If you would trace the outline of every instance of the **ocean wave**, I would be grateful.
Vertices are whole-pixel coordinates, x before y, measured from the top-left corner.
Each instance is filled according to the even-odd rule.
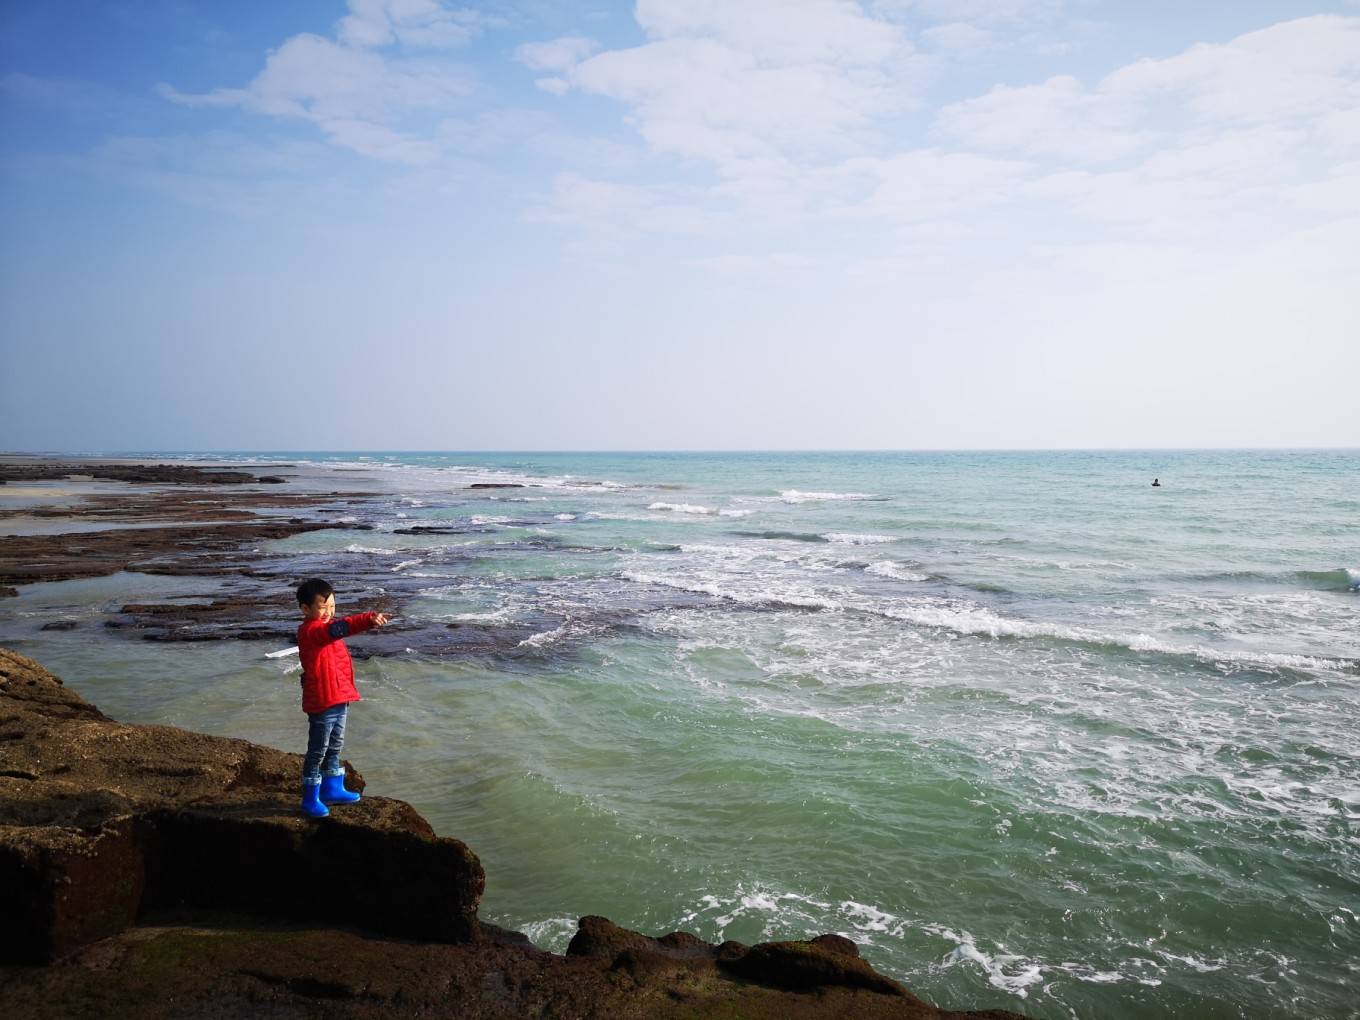
[[[829,541],[826,537],[817,533],[776,530],[767,530],[763,531],[734,531],[730,533],[738,536],[772,540],[782,540],[812,543],[825,543]]]
[[[1360,590],[1360,568],[1337,568],[1329,571],[1298,571],[1295,576],[1300,580],[1312,586],[1316,586],[1325,590]]]
[[[537,648],[546,646],[564,638],[569,634],[571,621],[567,620],[553,630],[536,633],[520,641],[516,647],[528,647]]]
[[[1180,642],[1144,633],[1121,634],[1088,627],[1007,617],[965,598],[932,596],[884,597],[871,595],[840,585],[808,584],[784,575],[755,572],[750,565],[766,559],[824,572],[846,566],[840,562],[818,562],[795,553],[765,552],[742,546],[681,545],[681,551],[701,561],[658,573],[644,568],[624,571],[623,579],[708,596],[746,607],[775,610],[783,607],[863,614],[972,637],[1047,642],[1058,641],[1130,653],[1188,658],[1214,666],[1298,671],[1349,670],[1360,667],[1360,660],[1246,648],[1226,648]],[[894,569],[908,571],[897,579],[929,580],[895,564],[891,567],[875,564],[865,568],[881,576],[893,576]]]
[[[807,502],[824,501],[860,500],[867,501],[880,501],[887,498],[873,494],[854,492],[848,493],[826,492],[806,492],[794,489],[781,491],[779,499],[788,504],[799,504]]]
[[[351,543],[345,547],[343,551],[351,553],[359,553],[375,555],[390,556],[397,555],[398,550],[366,546],[355,543]]]
[[[506,524],[510,523],[512,519],[504,516],[490,515],[475,515],[470,518],[470,524],[482,526]]]
[[[898,580],[916,582],[930,580],[929,575],[916,571],[897,561],[887,560],[871,563],[865,568],[865,572],[872,575]]]
[[[740,509],[726,508],[718,510],[719,516],[738,518],[748,516],[754,511]]]
[[[644,571],[628,570],[620,575],[629,582],[658,586],[691,593],[707,595],[736,604],[753,607],[813,609],[817,610],[841,608],[841,604],[809,589],[797,589],[777,591],[744,591],[724,582],[724,578],[683,577],[672,574],[657,574]]]
[[[1042,967],[1039,963],[1018,954],[1006,953],[999,950],[989,953],[980,949],[974,936],[966,931],[957,931],[942,925],[923,924],[914,926],[920,930],[954,943],[953,947],[936,967],[944,971],[964,961],[982,968],[990,985],[1021,998],[1027,998],[1030,986],[1042,981]]]
[[[569,513],[560,513],[555,516],[555,520],[566,522],[569,521],[573,521],[577,519],[577,515]]]
[[[980,606],[951,604],[897,603],[874,610],[888,617],[921,626],[940,628],[963,635],[1003,638],[1056,640],[1141,653],[1193,658],[1206,663],[1272,669],[1314,670],[1318,669],[1345,670],[1360,667],[1360,661],[1302,654],[1236,649],[1224,649],[1182,644],[1147,634],[1120,635],[1079,627],[1058,625],[1004,617]]]
[[[856,545],[885,544],[898,541],[897,537],[873,534],[839,533],[827,533],[821,536],[830,543]]]
[[[647,509],[689,514],[710,515],[714,512],[711,508],[700,505],[683,503],[678,504],[658,501],[649,505]]]

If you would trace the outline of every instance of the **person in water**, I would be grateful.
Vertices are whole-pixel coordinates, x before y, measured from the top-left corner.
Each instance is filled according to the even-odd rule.
[[[1153,487],[1161,487],[1160,482],[1158,478],[1154,478],[1153,484],[1151,483]]]
[[[387,614],[370,612],[335,619],[335,598],[332,586],[323,579],[311,579],[298,586],[297,597],[303,620],[296,633],[302,667],[302,707],[308,716],[308,745],[303,764],[301,810],[307,817],[320,818],[330,814],[326,805],[359,802],[361,795],[344,788],[344,769],[340,762],[349,702],[361,700],[354,683],[353,665],[343,638],[387,624]]]

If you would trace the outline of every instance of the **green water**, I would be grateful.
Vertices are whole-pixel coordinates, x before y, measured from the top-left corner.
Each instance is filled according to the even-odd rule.
[[[860,942],[872,963],[943,1007],[1008,1007],[1033,1016],[1351,1016],[1360,950],[1360,764],[1354,747],[1360,704],[1359,596],[1346,590],[1360,561],[1355,529],[1360,456],[1352,452],[1176,453],[1105,454],[623,455],[341,455],[345,483],[379,494],[373,533],[310,533],[270,549],[363,557],[423,586],[407,614],[431,622],[545,620],[542,632],[512,652],[435,661],[401,654],[361,662],[347,752],[375,791],[411,800],[441,832],[468,841],[488,868],[483,915],[559,951],[587,912],[654,934],[682,927],[707,939],[760,940],[838,931]],[[170,648],[35,631],[53,613],[93,612],[125,592],[203,583],[127,577],[32,588],[0,608],[0,637],[44,661],[113,717],[167,722],[301,750],[295,667],[242,643]],[[450,536],[395,535],[396,526],[478,520],[481,531]],[[466,490],[469,480],[539,482],[524,490]],[[316,483],[334,487],[320,455],[311,455]]]

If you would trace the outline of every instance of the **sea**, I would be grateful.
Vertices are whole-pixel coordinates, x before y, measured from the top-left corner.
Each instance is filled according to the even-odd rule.
[[[291,486],[371,493],[359,515],[374,531],[319,531],[261,545],[260,553],[327,553],[369,563],[404,584],[403,624],[519,629],[512,645],[454,655],[386,654],[359,661],[346,753],[376,793],[401,798],[480,855],[489,877],[480,916],[560,953],[586,913],[653,935],[684,929],[712,942],[796,939],[834,931],[855,940],[873,965],[943,1008],[1009,1008],[1033,1017],[1360,1017],[1360,450],[1267,451],[663,453],[455,453],[262,451],[173,456],[248,464],[290,463]],[[127,597],[204,590],[192,579],[128,575],[33,586],[0,603],[0,639],[43,662],[108,714],[128,722],[173,724],[302,751],[296,658],[251,641],[159,644],[36,629],[54,611],[97,614]],[[339,591],[340,612],[359,611],[374,593]],[[462,534],[397,532],[461,524]]]

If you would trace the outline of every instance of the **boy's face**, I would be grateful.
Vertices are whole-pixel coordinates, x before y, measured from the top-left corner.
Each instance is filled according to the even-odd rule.
[[[308,620],[320,620],[324,622],[330,622],[335,614],[335,604],[334,593],[324,596],[316,595],[310,604],[303,604],[301,608],[304,618]]]

